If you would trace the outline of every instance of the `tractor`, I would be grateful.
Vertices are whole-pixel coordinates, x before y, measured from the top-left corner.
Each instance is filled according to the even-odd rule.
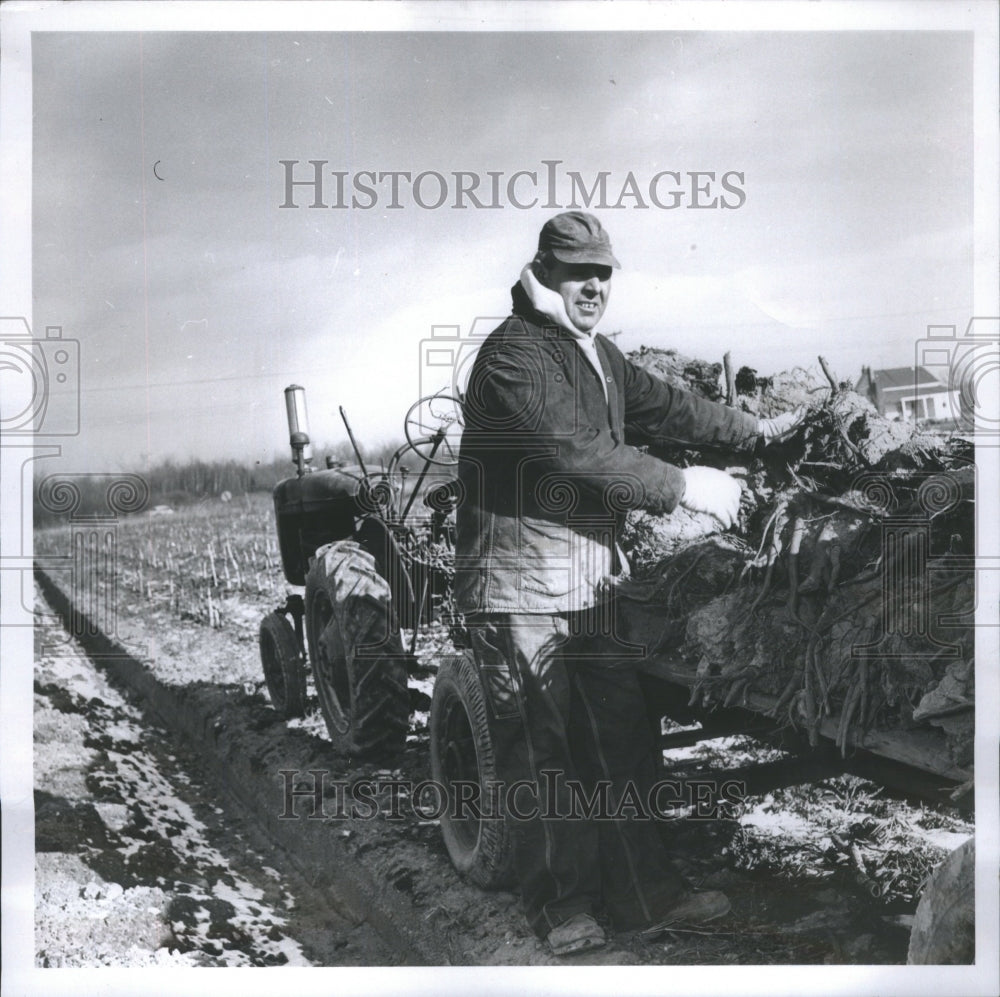
[[[305,592],[292,594],[260,622],[259,646],[266,685],[275,710],[286,719],[305,714],[306,664],[310,667],[324,720],[336,753],[355,760],[389,759],[404,747],[411,709],[408,679],[418,666],[415,650],[422,628],[436,621],[450,628],[454,649],[438,658],[429,720],[432,779],[452,792],[455,781],[478,781],[483,789],[496,778],[487,701],[459,619],[450,606],[454,551],[457,452],[455,434],[461,427],[461,399],[444,393],[422,398],[409,408],[404,420],[405,441],[378,471],[367,468],[343,407],[340,411],[357,463],[349,466],[327,458],[325,468],[314,468],[303,387],[291,385],[284,392],[295,475],[277,483],[273,496],[280,554],[285,581]],[[509,833],[504,819],[458,818],[450,805],[440,819],[444,839],[455,868],[483,887],[496,887],[511,881]]]

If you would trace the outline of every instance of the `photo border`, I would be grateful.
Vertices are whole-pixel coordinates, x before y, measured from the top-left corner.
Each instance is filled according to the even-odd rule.
[[[489,31],[608,31],[645,30],[804,31],[957,30],[973,32],[975,89],[974,315],[1000,315],[997,297],[998,195],[997,8],[990,0],[957,5],[947,2],[859,2],[633,3],[420,3],[397,3],[9,3],[0,8],[0,119],[4,124],[0,152],[0,267],[3,280],[0,315],[24,317],[32,329],[31,217],[31,34],[52,31]],[[598,966],[374,969],[359,967],[285,970],[277,982],[300,993],[328,993],[335,973],[338,988],[358,993],[453,992],[507,993],[512,986],[527,992],[608,993],[776,993],[983,994],[997,992],[996,946],[1000,933],[996,876],[1000,822],[997,740],[998,695],[996,610],[999,572],[980,572],[977,618],[978,659],[976,723],[977,963],[973,967],[823,966],[602,967]],[[31,606],[23,606],[20,574],[14,564],[0,573],[4,668],[0,674],[0,720],[2,735],[4,992],[37,994],[82,992],[171,994],[202,991],[206,979],[199,970],[36,970],[33,939],[32,682]],[[31,516],[30,500],[7,465],[3,477],[2,551],[31,559],[20,543]],[[225,985],[246,994],[270,994],[276,982],[268,970],[224,970]],[[997,509],[978,502],[977,531],[981,553],[997,554]],[[981,495],[1000,495],[997,449],[980,454]],[[217,969],[210,977],[213,989],[223,984]]]

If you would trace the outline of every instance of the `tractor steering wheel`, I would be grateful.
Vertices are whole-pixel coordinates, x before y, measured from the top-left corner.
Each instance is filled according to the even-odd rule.
[[[437,394],[421,398],[410,407],[404,419],[404,431],[407,442],[414,452],[429,463],[441,466],[454,466],[458,461],[458,439],[461,435],[462,419],[462,406],[459,397],[446,394]]]

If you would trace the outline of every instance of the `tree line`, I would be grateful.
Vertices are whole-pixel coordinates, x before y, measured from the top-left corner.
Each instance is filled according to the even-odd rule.
[[[296,473],[290,457],[276,457],[269,461],[242,462],[234,459],[209,461],[197,459],[186,461],[167,459],[147,469],[131,471],[145,482],[148,495],[136,512],[164,505],[176,508],[203,501],[260,492],[271,492],[278,482]],[[73,514],[79,516],[107,514],[108,474],[63,475],[47,470],[37,476],[33,485],[34,524],[42,527],[66,522],[67,510],[52,485],[69,477],[79,498],[74,501]],[[348,465],[357,464],[357,458],[349,442],[344,441],[330,448],[314,447],[313,466],[318,469],[325,467],[327,456]],[[363,449],[362,456],[369,473],[385,467],[401,444],[397,441]],[[420,467],[422,463],[411,451],[403,456],[401,463],[412,470]]]

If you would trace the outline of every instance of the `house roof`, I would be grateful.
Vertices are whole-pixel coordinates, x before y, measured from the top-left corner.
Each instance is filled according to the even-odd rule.
[[[865,393],[870,390],[869,384],[875,388],[879,394],[899,396],[907,392],[910,397],[946,393],[951,390],[949,386],[936,378],[925,367],[898,367],[894,368],[872,370],[864,369],[855,389]],[[870,383],[865,379],[870,378]]]
[[[886,369],[873,370],[871,375],[874,383],[883,390],[897,388],[912,388],[916,385],[921,386],[947,388],[924,367],[898,367]]]

